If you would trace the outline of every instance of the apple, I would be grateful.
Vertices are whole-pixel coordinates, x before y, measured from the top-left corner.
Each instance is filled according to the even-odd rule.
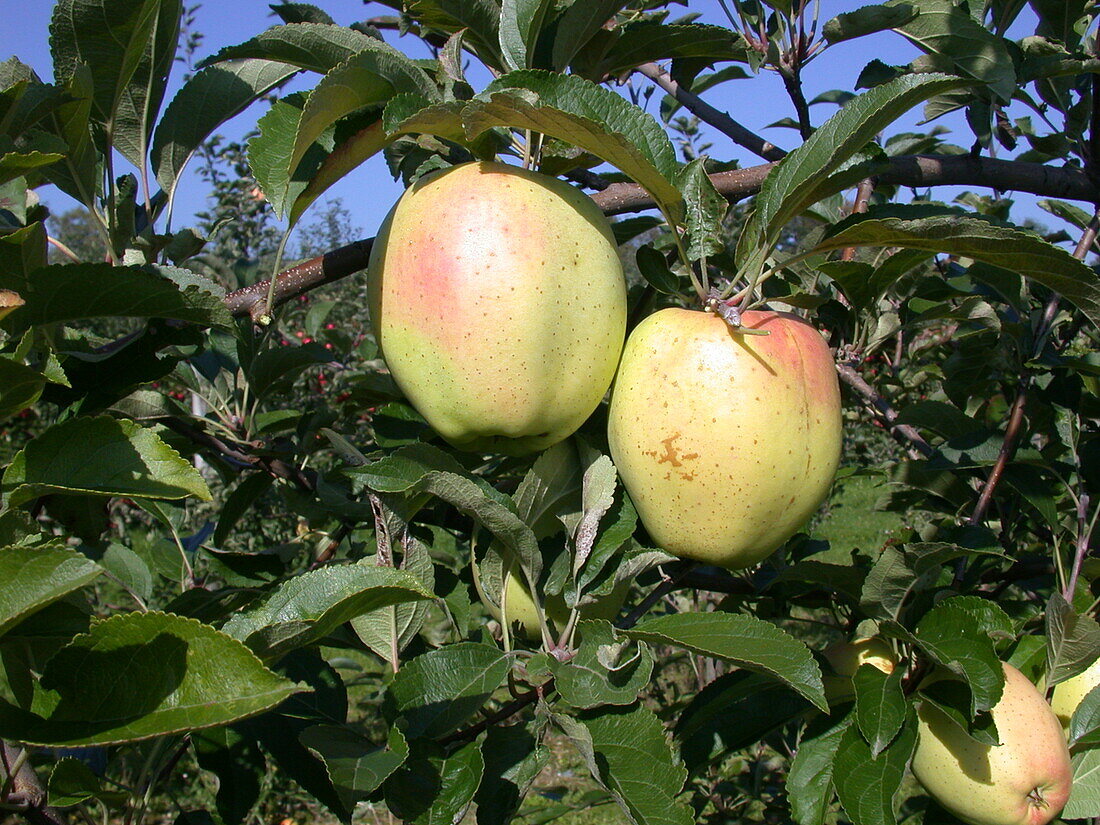
[[[625,347],[610,401],[608,437],[612,458],[646,529],[661,548],[673,554],[732,569],[748,567],[767,557],[811,517],[829,491],[839,461],[842,436],[839,386],[833,356],[818,330],[795,315],[770,311],[747,311],[742,316],[743,327],[768,334],[747,335],[709,312],[672,308],[653,313],[633,330]]]
[[[878,638],[861,637],[850,642],[842,641],[829,646],[823,654],[836,675],[825,675],[823,679],[825,694],[831,705],[853,700],[855,695],[852,680],[861,665],[868,664],[887,674],[892,673],[896,666],[897,661],[889,644]]]
[[[1004,663],[1005,685],[1003,695],[991,712],[1001,742],[999,746],[983,745],[972,739],[951,718],[927,701],[918,707],[919,735],[911,769],[920,783],[944,808],[970,825],[1043,825],[1056,817],[1068,800],[1072,781],[1070,756],[1060,723],[1040,692],[1015,668]]]
[[[535,643],[541,639],[541,631],[531,592],[519,571],[513,566],[505,575],[505,605],[510,627],[520,629],[524,638]],[[620,582],[606,595],[580,608],[580,619],[603,619],[611,621],[617,617],[629,593],[631,581],[625,580]],[[551,632],[556,634],[564,628],[568,621],[570,612],[561,594],[548,596],[545,601],[545,613]],[[482,603],[493,618],[502,622],[502,608],[490,600],[482,588],[477,564],[473,567],[475,587]]]
[[[1087,669],[1074,677],[1059,683],[1055,686],[1051,698],[1051,707],[1067,732],[1073,713],[1087,694],[1100,683],[1100,658]]]
[[[570,436],[598,406],[612,381],[626,332],[626,286],[610,224],[590,198],[561,180],[500,163],[475,162],[426,175],[409,188],[387,216],[373,245],[368,270],[370,317],[379,348],[395,380],[412,405],[443,438],[458,448],[518,455],[542,450]]]

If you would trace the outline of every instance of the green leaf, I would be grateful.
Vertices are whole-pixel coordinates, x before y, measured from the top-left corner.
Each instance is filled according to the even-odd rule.
[[[333,24],[336,23],[327,12],[309,3],[289,2],[285,2],[277,4],[271,4],[270,8],[286,23],[310,23]]]
[[[30,151],[32,152],[6,152],[0,155],[0,185],[20,177],[40,168],[51,165],[63,159],[64,155],[60,153],[50,152]]]
[[[1090,749],[1072,755],[1073,776],[1069,800],[1060,815],[1064,820],[1082,820],[1100,816],[1100,749]]]
[[[850,217],[829,228],[814,250],[820,252],[852,246],[904,247],[969,258],[1015,272],[1058,292],[1083,311],[1094,324],[1100,325],[1100,276],[1068,252],[1027,231],[1004,224],[991,218],[947,207],[912,205],[876,206],[863,214]]]
[[[1088,692],[1073,712],[1070,722],[1068,734],[1068,740],[1071,747],[1081,745],[1094,747],[1100,744],[1100,686]]]
[[[535,130],[575,145],[615,166],[647,190],[664,210],[676,218],[680,211],[680,194],[673,183],[677,168],[674,149],[665,132],[655,119],[610,90],[576,76],[537,71],[515,71],[495,80],[468,106],[464,116],[468,134],[474,136],[495,125]]]
[[[407,13],[427,27],[451,34],[465,29],[464,43],[473,49],[480,59],[490,67],[501,71],[505,70],[503,58],[500,52],[499,23],[502,12],[500,0],[413,0],[404,7]]]
[[[724,754],[735,752],[752,745],[779,728],[803,716],[810,708],[809,703],[789,688],[769,677],[741,670],[721,675],[697,693],[680,715],[674,730],[674,737],[679,744],[680,755],[692,775],[706,769]]]
[[[400,668],[389,688],[397,710],[406,720],[405,731],[409,737],[439,738],[454,731],[476,713],[505,679],[511,666],[512,657],[489,645],[469,642],[462,642],[422,654]]]
[[[936,94],[965,85],[962,80],[945,75],[931,73],[906,75],[878,86],[848,102],[803,144],[784,158],[766,178],[756,201],[756,209],[744,231],[736,252],[740,268],[755,274],[769,253],[783,227],[793,218],[818,201],[844,188],[874,167],[875,161],[868,157],[857,163],[852,163],[879,132],[916,104]],[[851,173],[835,175],[847,167]]]
[[[271,27],[245,43],[224,48],[199,63],[199,69],[229,60],[252,58],[280,62],[302,69],[324,74],[357,53],[378,45],[378,40],[348,27],[330,24],[301,23]]]
[[[83,587],[97,577],[102,571],[96,564],[74,550],[52,546],[37,548],[10,546],[0,549],[0,613],[0,636],[41,608]]]
[[[659,293],[671,295],[679,294],[681,285],[680,280],[671,270],[665,257],[666,256],[649,245],[639,246],[635,254],[636,263],[641,274],[645,281]]]
[[[120,614],[94,624],[88,634],[80,636],[49,659],[41,679],[43,717],[0,702],[0,736],[32,744],[68,747],[115,744],[222,725],[268,710],[301,689],[292,682],[271,672],[243,645],[211,627],[190,619],[161,612]]]
[[[828,42],[832,44],[900,26],[912,20],[918,13],[918,8],[910,3],[885,4],[864,6],[853,11],[840,14],[826,22],[822,30],[822,34]]]
[[[563,71],[569,65],[573,58],[602,28],[607,21],[613,17],[623,8],[629,4],[628,0],[586,0],[582,2],[573,2],[560,17],[556,29],[552,53],[552,66],[557,71]]]
[[[876,758],[872,756],[870,748],[863,740],[856,726],[849,726],[842,735],[833,767],[833,779],[842,805],[853,825],[893,825],[896,821],[892,804],[904,777],[908,763],[916,746],[917,730],[915,715],[910,709],[901,731],[893,743]]]
[[[18,453],[6,469],[0,486],[10,507],[18,506],[40,496],[55,493],[73,493],[144,498],[178,499],[193,495],[205,501],[211,500],[210,492],[198,471],[155,433],[133,422],[102,416],[95,418],[73,418],[48,428]]]
[[[788,797],[793,819],[801,825],[823,825],[833,794],[833,766],[846,732],[851,725],[850,717],[814,739],[803,739],[791,763],[787,778]]]
[[[1085,671],[1100,655],[1100,625],[1090,614],[1077,614],[1059,593],[1053,592],[1047,604],[1046,615],[1047,654],[1047,685],[1053,686]]]
[[[749,46],[741,34],[723,26],[689,23],[668,25],[651,20],[643,20],[619,26],[614,31],[615,37],[593,66],[573,67],[582,69],[585,75],[597,81],[607,75],[618,76],[645,63],[666,59],[691,60],[708,64],[735,60],[746,61],[750,59]]]
[[[38,399],[46,383],[46,378],[39,372],[21,363],[5,357],[0,357],[0,421],[33,405]]]
[[[258,353],[247,370],[250,388],[257,398],[264,398],[273,393],[284,393],[289,391],[294,381],[303,370],[329,362],[333,359],[333,354],[320,343],[313,342],[299,346],[267,348]]]
[[[955,724],[975,741],[987,746],[996,746],[1000,744],[999,734],[991,713],[985,710],[974,715],[971,707],[972,694],[967,685],[962,682],[946,679],[941,679],[920,687],[919,694],[923,700],[937,708]]]
[[[501,51],[507,68],[511,70],[532,68],[534,65],[535,49],[547,12],[554,4],[549,0],[502,0],[499,34]]]
[[[375,746],[360,734],[347,727],[331,725],[316,725],[306,729],[299,736],[300,741],[323,761],[336,790],[348,810],[353,810],[356,804],[367,799],[407,758],[410,749],[397,726],[390,729],[385,747]]]
[[[629,637],[654,643],[683,647],[701,655],[711,656],[757,672],[763,672],[783,681],[823,711],[829,708],[824,695],[820,669],[809,650],[804,644],[772,624],[752,616],[713,612],[709,613],[683,613],[652,618],[625,632]]]
[[[552,753],[541,744],[541,728],[534,724],[518,724],[509,726],[491,726],[481,747],[485,763],[482,780],[475,797],[478,825],[507,825],[513,818],[536,777],[549,762]]]
[[[564,716],[555,716],[554,720],[564,731],[584,758],[593,777],[611,793],[631,822],[637,825],[689,825],[695,820],[689,807],[676,799],[686,779],[686,771],[674,757],[660,721],[652,711],[640,706],[629,708],[602,709],[598,712],[589,712],[576,719]]]
[[[257,472],[243,479],[224,500],[212,540],[215,546],[223,546],[239,521],[252,505],[264,495],[272,486],[275,478],[266,472]]]
[[[991,710],[1000,699],[1004,685],[1004,673],[989,636],[975,625],[974,617],[964,607],[953,605],[953,599],[939,604],[925,615],[916,626],[915,640],[935,661],[966,681],[971,690],[971,719],[980,712]]]
[[[576,501],[583,482],[582,470],[578,459],[577,450],[572,440],[566,440],[549,448],[539,456],[518,486],[512,497],[518,514],[532,530],[536,538],[540,540],[562,530],[561,516],[576,508]]]
[[[0,287],[17,291],[26,302],[25,306],[5,319],[5,326],[14,331],[21,331],[33,325],[106,317],[160,318],[194,323],[229,330],[235,328],[224,302],[225,292],[220,286],[202,276],[183,269],[161,266],[142,268],[113,266],[104,262],[47,266],[37,270],[26,281],[7,272],[0,274]]]
[[[166,194],[172,194],[186,165],[200,145],[223,123],[241,112],[252,103],[297,73],[297,69],[281,62],[261,59],[242,59],[211,66],[197,73],[181,88],[167,108],[155,132],[152,145],[151,162],[154,174]]]
[[[75,758],[66,757],[57,761],[50,773],[47,789],[47,804],[54,807],[65,808],[81,804],[95,798],[103,796],[101,781],[87,765]],[[119,792],[105,795],[118,798],[114,801],[121,803],[127,796]]]
[[[191,735],[191,743],[200,768],[215,774],[218,778],[215,805],[220,822],[226,825],[242,825],[261,794],[261,784],[266,773],[267,761],[254,738],[243,734],[239,727],[220,727],[214,729],[196,732]]]
[[[858,727],[864,738],[870,746],[872,757],[876,758],[890,744],[901,729],[906,717],[908,705],[901,687],[902,668],[898,667],[888,675],[869,663],[859,667],[853,679],[856,697],[855,715]]]
[[[352,628],[361,641],[377,655],[386,660],[391,659],[395,644],[397,652],[402,652],[421,630],[427,618],[431,605],[427,600],[390,606],[365,613],[352,620]],[[403,555],[401,569],[408,574],[415,576],[426,592],[433,592],[435,583],[434,567],[427,547],[414,537],[410,536],[400,543]]]
[[[921,0],[918,14],[909,21],[896,27],[897,31],[926,53],[950,61],[963,74],[985,83],[997,97],[1006,102],[1012,99],[1016,86],[1015,70],[1007,41],[990,31],[952,0]]]
[[[640,643],[632,649],[616,638],[616,633],[609,622],[601,620],[586,620],[578,623],[577,629],[582,641],[574,658],[564,664],[551,659],[551,669],[555,676],[555,685],[564,700],[575,707],[586,709],[606,705],[632,705],[650,680],[654,662],[653,655],[645,643]]]
[[[1036,34],[1053,38],[1063,43],[1069,50],[1080,44],[1090,19],[1087,0],[1029,0],[1029,3],[1039,19],[1039,25]]]
[[[386,804],[402,821],[419,825],[454,825],[462,820],[479,786],[484,768],[484,762],[478,742],[471,742],[445,756],[438,748],[424,747],[419,754],[415,747],[412,756],[387,781],[385,787]]]
[[[153,591],[153,576],[147,563],[131,549],[119,544],[112,543],[104,553],[100,561],[103,568],[114,577],[125,587],[144,601],[148,601]]]
[[[314,643],[345,622],[361,614],[394,604],[433,597],[412,574],[364,561],[355,564],[333,565],[295,576],[277,587],[259,605],[234,614],[222,628],[225,633],[243,642],[265,659],[276,658],[294,649]]]
[[[705,169],[705,159],[697,158],[682,169],[677,180],[684,202],[684,225],[687,231],[686,253],[689,260],[694,261],[713,256],[725,249],[722,237],[722,221],[728,208],[728,202],[716,189]]]
[[[535,535],[519,516],[511,499],[495,490],[482,479],[470,476],[450,455],[424,443],[402,448],[380,461],[361,467],[351,468],[346,472],[356,480],[377,493],[401,493],[408,495],[424,492],[437,496],[476,520],[516,555],[533,581],[537,580],[541,572],[542,558]]]

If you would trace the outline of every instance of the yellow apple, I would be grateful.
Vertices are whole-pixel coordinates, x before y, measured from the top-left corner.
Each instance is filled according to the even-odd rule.
[[[1015,667],[1004,664],[1005,684],[1003,695],[991,712],[1001,742],[1000,746],[986,746],[972,739],[947,715],[927,701],[918,706],[919,738],[912,762],[912,771],[920,783],[944,808],[970,825],[1044,825],[1059,814],[1069,797],[1072,780],[1070,756],[1059,721],[1037,689]]]
[[[1087,694],[1100,683],[1100,658],[1086,670],[1073,678],[1058,683],[1054,688],[1051,699],[1051,707],[1061,723],[1064,730],[1068,730],[1073,713]]]
[[[368,272],[371,323],[381,352],[395,380],[410,402],[441,436],[460,449],[521,454],[544,449],[572,434],[597,407],[610,385],[622,349],[626,319],[626,286],[609,222],[586,194],[557,179],[504,164],[481,162],[460,165],[423,177],[406,191],[385,220],[373,245]]]
[[[812,516],[828,492],[838,465],[842,438],[839,387],[833,358],[823,337],[810,324],[791,314],[754,310],[743,314],[744,326],[768,335],[744,335],[713,313],[667,308],[646,318],[628,338],[612,393],[608,432],[611,455],[644,525],[659,547],[675,555],[734,569],[752,566],[774,551]]]
[[[886,674],[892,673],[896,666],[896,659],[892,649],[884,640],[877,638],[861,638],[848,642],[842,641],[829,646],[823,654],[836,675],[825,675],[823,679],[826,696],[831,705],[853,700],[855,695],[852,680],[861,664],[870,664]]]

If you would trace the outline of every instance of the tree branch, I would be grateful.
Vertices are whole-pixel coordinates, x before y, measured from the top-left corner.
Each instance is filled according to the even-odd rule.
[[[726,135],[737,144],[749,150],[758,156],[769,161],[777,161],[783,158],[787,152],[752,132],[735,120],[730,115],[715,108],[690,91],[682,87],[662,68],[658,64],[651,62],[637,67],[635,71],[649,78],[701,120]]]
[[[0,741],[0,761],[2,761],[6,780],[10,778],[8,798],[0,801],[20,807],[19,813],[32,825],[66,825],[68,819],[63,812],[46,804],[47,794],[29,760],[23,761],[12,777],[7,777],[8,771],[19,761],[19,749],[5,741]]]
[[[926,457],[932,457],[937,452],[920,434],[916,429],[909,425],[896,423],[898,414],[886,400],[850,365],[838,362],[836,367],[840,379],[847,385],[867,404],[872,407],[897,441],[910,449],[911,457],[918,457],[922,454]]]

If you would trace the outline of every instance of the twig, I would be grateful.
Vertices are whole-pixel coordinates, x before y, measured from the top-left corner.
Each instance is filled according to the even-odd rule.
[[[1020,383],[1010,413],[1003,442],[996,461],[982,488],[978,501],[967,522],[971,526],[979,524],[983,521],[995,491],[1003,475],[1005,468],[1014,456],[1022,433],[1022,427],[1026,403],[1029,378],[1025,376]]]
[[[76,263],[83,263],[82,259],[73,252],[68,246],[58,239],[48,235],[46,240],[71,260]]]
[[[809,106],[802,89],[799,64],[779,66],[779,72],[789,96],[796,109],[801,137],[805,140],[811,136],[813,128],[810,118]]]
[[[1089,516],[1088,511],[1090,503],[1090,497],[1082,491],[1077,500],[1077,521],[1078,525],[1074,559],[1069,580],[1066,585],[1063,596],[1067,602],[1072,604],[1080,569],[1088,552],[1091,533],[1089,526]]]
[[[735,120],[730,115],[715,108],[690,91],[679,85],[665,70],[655,63],[651,62],[637,67],[635,71],[649,78],[701,120],[724,134],[736,143],[768,161],[777,161],[783,158],[787,152],[752,132]]]
[[[694,562],[683,561],[678,564],[676,569],[649,592],[643,600],[626,616],[615,625],[621,629],[628,629],[632,627],[659,601],[678,587],[681,583],[696,566]]]
[[[11,791],[7,799],[0,801],[20,805],[19,813],[32,825],[67,825],[67,818],[62,811],[46,804],[46,792],[29,760],[20,761],[19,749],[5,741],[0,741],[0,758],[11,781]]]
[[[889,403],[872,387],[863,378],[851,365],[838,362],[836,367],[840,379],[862,398],[875,412],[896,439],[909,449],[911,457],[933,457],[937,452],[920,434],[912,425],[895,423],[898,415]]]
[[[869,207],[870,200],[873,194],[875,185],[875,179],[872,177],[861,180],[858,185],[855,200],[850,214],[861,214],[866,213]],[[853,246],[844,248],[840,257],[841,261],[849,261],[854,260],[858,248]]]

